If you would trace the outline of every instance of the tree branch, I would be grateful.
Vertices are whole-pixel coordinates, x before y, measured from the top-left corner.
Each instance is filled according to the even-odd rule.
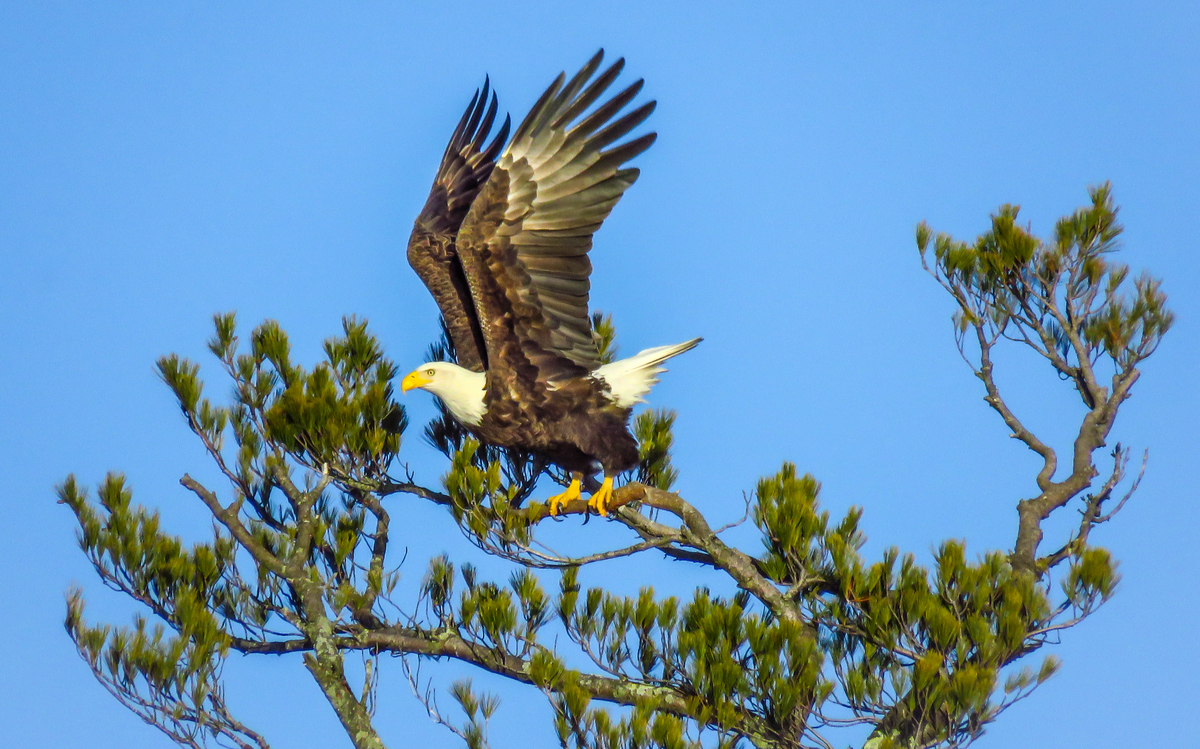
[[[223,506],[215,495],[186,474],[180,480],[180,484],[192,491],[231,534],[237,542],[249,551],[256,561],[271,572],[282,577],[284,572],[283,562],[271,553],[255,539],[248,529],[243,525],[239,517],[240,500],[233,503],[228,507]]]

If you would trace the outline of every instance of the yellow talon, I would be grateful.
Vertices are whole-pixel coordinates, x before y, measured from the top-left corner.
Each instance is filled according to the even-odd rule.
[[[571,501],[581,498],[581,484],[579,479],[574,479],[563,493],[550,497],[547,501],[549,513],[552,517],[556,517],[560,507]]]
[[[596,510],[602,517],[607,517],[608,513],[607,503],[611,501],[613,494],[613,478],[606,476],[599,490],[592,495],[588,502],[589,506]]]

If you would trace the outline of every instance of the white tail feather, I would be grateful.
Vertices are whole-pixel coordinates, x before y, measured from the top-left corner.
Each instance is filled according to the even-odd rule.
[[[601,366],[591,373],[592,377],[601,380],[608,385],[614,403],[623,408],[632,406],[643,401],[643,397],[659,381],[657,375],[668,370],[658,365],[666,360],[694,348],[702,339],[696,338],[683,343],[646,349],[632,357],[620,360]]]

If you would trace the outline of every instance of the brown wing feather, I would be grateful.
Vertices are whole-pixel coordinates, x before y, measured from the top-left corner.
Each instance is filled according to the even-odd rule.
[[[438,304],[455,348],[459,364],[474,371],[484,371],[487,364],[486,347],[467,280],[458,257],[455,242],[459,229],[472,204],[493,170],[496,158],[506,140],[511,123],[508,116],[490,144],[485,145],[497,113],[498,103],[494,92],[488,105],[489,82],[485,80],[482,92],[478,90],[462,117],[445,151],[426,204],[415,222],[408,246],[407,256],[411,266],[428,288]]]
[[[606,91],[624,66],[620,59],[589,83],[602,61],[602,50],[569,82],[561,74],[538,101],[516,131],[463,224],[457,242],[487,345],[490,372],[503,369],[536,378],[542,386],[593,371],[600,363],[588,313],[591,238],[626,189],[637,179],[638,170],[622,166],[654,143],[652,132],[603,151],[644,121],[655,108],[652,101],[618,118],[619,111],[641,91],[640,79],[584,116],[586,112]]]

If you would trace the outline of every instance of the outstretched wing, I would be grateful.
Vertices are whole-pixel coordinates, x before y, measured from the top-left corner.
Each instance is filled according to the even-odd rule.
[[[657,137],[652,132],[608,148],[649,117],[656,103],[651,101],[618,118],[619,113],[640,91],[644,82],[639,80],[588,112],[619,75],[625,61],[619,60],[592,80],[603,58],[602,49],[567,83],[562,73],[540,98],[518,128],[460,229],[457,243],[487,345],[490,371],[516,372],[522,381],[536,380],[546,384],[588,373],[600,364],[588,314],[591,238],[639,172],[623,165],[649,147]]]
[[[458,364],[481,373],[486,367],[486,348],[469,287],[457,255],[455,239],[471,205],[491,174],[498,154],[507,137],[511,125],[508,117],[489,145],[484,146],[497,114],[498,103],[494,92],[488,105],[489,83],[486,79],[482,92],[478,90],[461,119],[445,151],[426,204],[415,222],[407,250],[408,261],[434,297],[440,309],[456,351]]]

